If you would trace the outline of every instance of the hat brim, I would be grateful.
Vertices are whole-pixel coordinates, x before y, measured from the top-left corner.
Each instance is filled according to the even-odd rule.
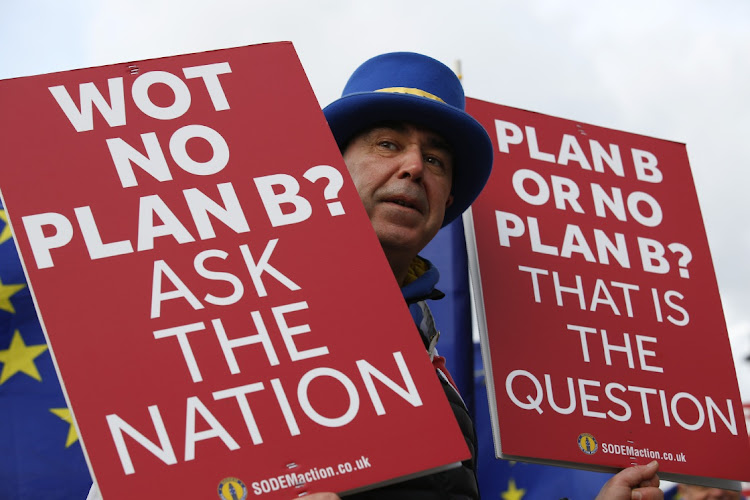
[[[352,93],[331,103],[323,111],[339,147],[343,148],[359,133],[381,122],[402,121],[425,127],[441,135],[452,146],[454,158],[452,191],[453,203],[446,210],[442,226],[447,225],[462,214],[477,197],[486,183],[492,169],[493,157],[492,142],[481,124],[468,114],[438,101],[429,98],[406,94],[379,92]]]

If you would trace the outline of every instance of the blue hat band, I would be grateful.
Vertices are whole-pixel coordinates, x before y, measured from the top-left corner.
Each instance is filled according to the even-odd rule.
[[[445,101],[439,97],[435,95],[417,88],[401,87],[390,87],[376,90],[373,92],[379,92],[396,93],[414,95],[427,98],[441,102],[445,103]]]

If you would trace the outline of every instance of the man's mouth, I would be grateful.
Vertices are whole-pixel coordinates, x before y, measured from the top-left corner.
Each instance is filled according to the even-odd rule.
[[[413,210],[420,213],[420,214],[424,212],[422,205],[419,200],[408,198],[395,197],[397,198],[388,198],[386,201],[393,204]]]
[[[391,202],[399,205],[402,206],[414,209],[417,207],[413,204],[403,200],[390,200]]]

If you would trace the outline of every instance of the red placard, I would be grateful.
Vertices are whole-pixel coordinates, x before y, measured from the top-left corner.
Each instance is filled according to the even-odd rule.
[[[277,43],[0,81],[0,144],[5,155],[0,176],[3,196],[35,298],[95,478],[105,500],[141,498],[241,498],[245,494],[288,499],[304,491],[347,491],[451,466],[470,455],[315,98],[290,43]],[[444,428],[438,441],[425,426]]]
[[[705,482],[749,479],[750,449],[718,289],[684,145],[469,99],[467,108],[487,129],[495,145],[495,164],[489,183],[472,208],[478,270],[484,306],[480,318],[487,375],[493,386],[491,405],[495,410],[495,437],[498,456],[592,468],[619,468],[659,459],[661,477],[701,476]]]

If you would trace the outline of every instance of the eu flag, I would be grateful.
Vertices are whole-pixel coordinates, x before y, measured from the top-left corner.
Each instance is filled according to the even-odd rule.
[[[53,364],[12,237],[4,207],[0,204],[0,500],[39,500],[85,499],[91,480],[71,417],[61,390]],[[65,283],[60,283],[61,294],[65,289]]]

